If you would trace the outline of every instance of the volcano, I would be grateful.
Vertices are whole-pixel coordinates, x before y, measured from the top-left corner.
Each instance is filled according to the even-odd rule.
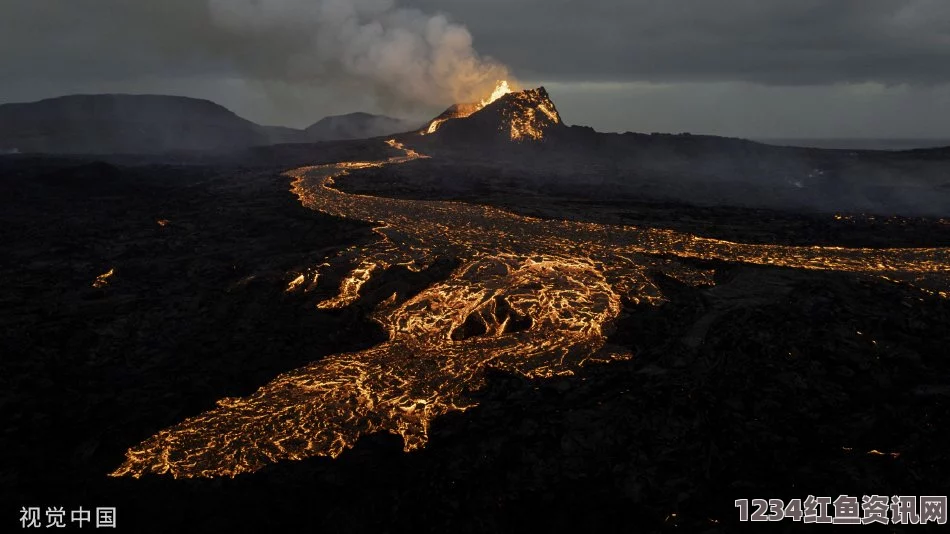
[[[502,84],[482,103],[453,105],[420,130],[395,136],[404,145],[434,159],[417,165],[494,166],[494,173],[514,173],[513,182],[540,192],[556,190],[567,196],[603,199],[628,198],[779,209],[796,208],[823,211],[894,212],[906,215],[944,215],[950,202],[950,189],[945,184],[950,163],[939,150],[899,152],[833,150],[769,145],[744,139],[706,135],[626,132],[616,133],[598,132],[588,126],[566,125],[545,87],[513,92]],[[488,188],[492,186],[480,179],[451,181],[454,194],[472,194],[477,187]]]
[[[479,104],[455,104],[431,121],[420,133],[443,141],[483,141],[493,139],[520,142],[537,142],[545,140],[550,134],[565,127],[556,107],[544,87],[516,92],[496,93],[492,98]]]

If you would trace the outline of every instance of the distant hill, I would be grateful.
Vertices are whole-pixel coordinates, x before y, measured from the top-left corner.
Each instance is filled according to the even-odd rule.
[[[769,145],[848,150],[875,150],[898,151],[947,147],[950,146],[950,139],[931,138],[797,138],[764,138],[755,140]]]
[[[71,153],[103,154],[108,153],[157,153],[178,150],[213,150],[252,146],[269,143],[268,137],[261,127],[210,101],[174,96],[107,94],[103,95],[77,95],[48,99],[30,103],[0,105],[0,150],[16,150],[20,152]]]
[[[305,130],[275,126],[262,126],[241,117],[224,107],[210,101],[178,96],[111,94],[96,95],[72,95],[33,102],[0,105],[0,154],[23,153],[90,154],[158,154],[176,151],[220,151],[267,145],[357,139],[387,135],[412,129],[412,123],[389,117],[360,113],[324,118]]]
[[[419,125],[406,120],[358,112],[344,115],[325,117],[304,130],[306,140],[312,142],[334,140],[362,139],[395,134],[417,129]]]

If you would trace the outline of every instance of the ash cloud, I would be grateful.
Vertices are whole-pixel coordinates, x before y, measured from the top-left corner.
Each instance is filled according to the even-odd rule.
[[[475,51],[469,29],[435,10],[405,9],[392,0],[167,0],[160,5],[112,0],[73,0],[67,4],[54,0],[0,0],[0,47],[11,52],[0,58],[0,75],[21,95],[48,87],[90,87],[94,93],[138,79],[241,79],[259,86],[278,97],[282,86],[325,88],[345,97],[355,94],[370,95],[384,108],[435,108],[459,101],[477,100],[491,91],[497,81],[510,76],[504,65]]]
[[[248,75],[262,79],[281,78],[295,82],[339,83],[370,89],[382,100],[400,104],[440,105],[460,101],[474,101],[490,92],[496,82],[509,76],[506,67],[491,59],[481,57],[473,47],[472,36],[464,26],[450,21],[446,16],[400,7],[390,0],[208,0],[209,17],[213,27],[231,40],[246,39],[255,46],[265,47],[256,53],[236,54],[230,58]]]

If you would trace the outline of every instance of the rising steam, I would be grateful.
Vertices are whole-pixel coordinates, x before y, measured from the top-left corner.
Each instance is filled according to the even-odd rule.
[[[393,0],[208,0],[209,15],[216,29],[226,33],[231,41],[243,41],[237,50],[249,50],[245,47],[251,43],[257,50],[253,53],[244,53],[232,59],[242,68],[254,70],[251,74],[259,79],[289,79],[320,84],[341,85],[355,84],[390,102],[430,106],[461,102],[477,102],[491,92],[499,80],[510,79],[507,68],[489,58],[480,56],[473,47],[472,37],[466,27],[449,21],[444,15],[424,13],[418,10],[398,7]]]

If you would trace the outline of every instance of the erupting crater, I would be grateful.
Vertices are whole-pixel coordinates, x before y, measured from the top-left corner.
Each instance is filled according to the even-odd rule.
[[[564,125],[555,105],[543,87],[515,92],[511,91],[507,80],[499,83],[492,95],[479,103],[453,105],[440,115],[431,121],[420,132],[423,136],[437,133],[443,126],[451,126],[453,121],[465,122],[460,119],[466,119],[480,126],[487,124],[513,141],[531,140],[536,141],[544,139],[546,130]]]

